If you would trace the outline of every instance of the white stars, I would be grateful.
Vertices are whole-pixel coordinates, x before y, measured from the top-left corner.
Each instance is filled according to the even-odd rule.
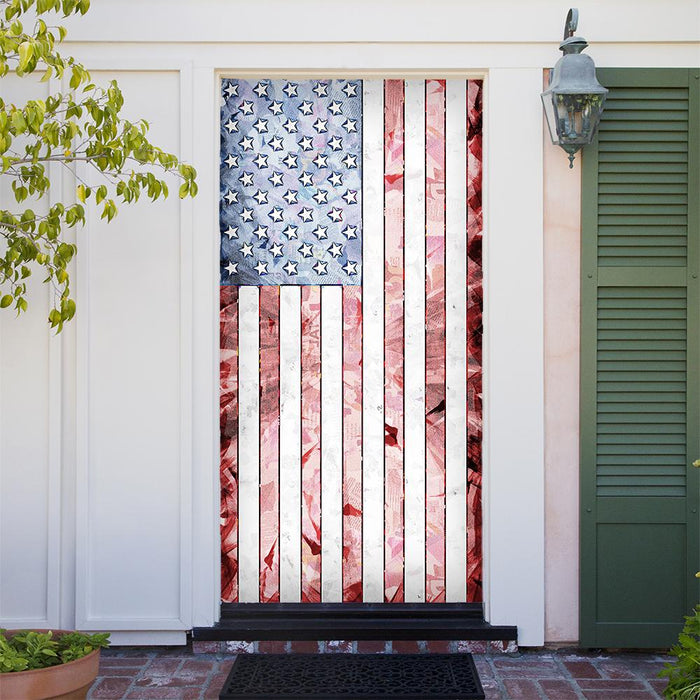
[[[298,155],[292,153],[288,153],[286,157],[282,161],[289,169],[293,169],[298,167]]]
[[[238,85],[230,81],[226,83],[224,89],[223,87],[223,92],[227,99],[229,98],[238,96]]]
[[[305,258],[313,257],[312,246],[305,242],[299,246],[298,252]]]
[[[268,179],[273,186],[277,187],[282,186],[283,182],[283,175],[281,172],[275,171],[270,176]]]
[[[275,206],[268,214],[269,218],[274,222],[283,222],[283,211],[281,207]]]
[[[273,138],[269,140],[268,144],[272,149],[274,151],[279,151],[283,150],[283,139],[278,136],[274,136]]]
[[[268,227],[262,226],[260,223],[251,233],[258,238],[258,242],[268,238]]]
[[[253,268],[258,274],[258,275],[262,276],[268,273],[268,263],[263,261],[259,261]]]
[[[285,130],[289,133],[293,133],[297,132],[297,128],[298,120],[293,120],[289,118],[282,125]]]
[[[327,275],[327,267],[328,263],[320,260],[311,268],[320,276]]]
[[[327,239],[328,237],[327,230],[328,232],[328,227],[324,227],[319,224],[312,232],[319,240]]]
[[[351,276],[357,274],[357,267],[358,263],[348,260],[342,268],[346,273],[347,275]]]
[[[282,268],[289,276],[294,276],[298,274],[297,270],[298,262],[289,260]]]
[[[268,130],[268,121],[261,118],[258,118],[254,124],[253,123],[253,128],[260,133],[266,133]]]
[[[258,189],[254,195],[253,194],[253,199],[255,199],[259,205],[263,204],[268,202],[268,192]]]
[[[336,223],[342,222],[343,216],[343,211],[339,208],[333,207],[331,211],[327,215],[329,219]]]
[[[234,132],[238,132],[238,121],[233,119],[234,118],[229,118],[225,124],[224,123],[224,127],[228,132],[229,134]]]
[[[268,156],[262,153],[258,153],[256,157],[251,161],[260,169],[268,167]]]
[[[342,255],[342,247],[338,242],[332,243],[329,247],[327,251],[335,260]]]
[[[324,120],[318,117],[316,121],[312,126],[318,133],[322,133],[327,132],[327,124],[328,120]]]
[[[252,91],[260,98],[267,97],[268,95],[267,93],[269,85],[261,81],[256,86]]]
[[[229,153],[224,161],[228,168],[234,168],[239,166],[239,157]]]
[[[252,101],[243,101],[238,108],[241,113],[245,115],[253,115],[254,111],[254,106]]]
[[[241,149],[245,151],[252,151],[254,148],[253,141],[253,137],[243,137],[239,142]]]
[[[222,241],[221,273],[223,284],[290,284],[352,283],[348,276],[362,274],[362,263],[350,259],[358,259],[362,235],[359,217],[362,153],[357,134],[362,132],[361,105],[362,94],[361,81],[315,79],[299,82],[260,79],[247,82],[224,78],[221,83],[222,116],[219,126],[223,146],[221,155],[220,234]]]
[[[313,220],[313,210],[307,207],[303,207],[299,212],[299,216],[303,222],[309,222]]]
[[[326,203],[328,196],[328,192],[325,190],[319,190],[311,197],[319,204]]]
[[[313,149],[313,145],[312,140],[309,136],[305,136],[298,140],[299,145],[303,151],[308,151]]]

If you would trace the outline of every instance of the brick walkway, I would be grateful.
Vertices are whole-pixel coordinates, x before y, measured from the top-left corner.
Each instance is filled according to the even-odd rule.
[[[640,653],[587,653],[570,650],[523,650],[515,654],[474,654],[475,661],[488,700],[500,700],[574,700],[593,699],[648,700],[659,697],[666,682],[655,678],[667,657],[658,654]],[[216,698],[233,661],[233,655],[215,654],[192,654],[188,648],[145,648],[114,648],[103,653],[99,676],[87,698],[162,698],[193,699]]]

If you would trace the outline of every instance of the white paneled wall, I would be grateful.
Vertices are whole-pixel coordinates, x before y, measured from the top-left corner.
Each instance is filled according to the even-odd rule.
[[[16,319],[13,312],[0,313],[0,554],[0,626],[44,626],[57,623],[59,599],[60,529],[60,345],[48,328],[49,288],[37,279],[29,287],[29,302],[33,311]],[[3,95],[10,94],[17,103],[46,97],[48,85],[11,77],[3,80]],[[0,182],[0,201],[8,202],[12,197],[8,182]],[[18,139],[14,145],[21,148],[23,142]],[[40,204],[34,208],[40,213]]]
[[[182,267],[190,265],[189,228],[182,225],[182,205],[176,195],[154,205],[145,200],[121,210],[113,225],[100,220],[98,211],[92,208],[78,259],[78,288],[81,310],[77,323],[78,484],[77,625],[90,629],[165,630],[190,628],[191,452],[189,434],[191,359],[185,339],[190,335],[189,306],[190,285]],[[126,118],[148,115],[153,141],[170,152],[180,152],[180,74],[176,71],[107,73],[100,71],[92,76],[103,81],[116,77],[125,95]],[[83,169],[79,174],[94,183],[95,175]],[[177,193],[177,183],[173,178],[170,188]]]
[[[228,75],[483,76],[485,80],[485,401],[484,538],[487,617],[497,623],[517,624],[523,646],[544,642],[544,541],[560,535],[547,529],[544,508],[542,169],[540,92],[542,68],[554,60],[567,6],[538,1],[539,12],[514,0],[489,3],[441,1],[430,7],[431,22],[414,21],[428,6],[418,1],[382,5],[362,0],[346,22],[325,23],[331,34],[322,38],[307,17],[329,9],[317,0],[304,0],[303,5],[262,0],[253,8],[266,21],[246,25],[238,11],[252,12],[253,6],[179,0],[108,0],[94,4],[87,18],[71,21],[73,43],[64,50],[81,58],[101,83],[116,76],[124,90],[128,115],[150,120],[152,140],[198,167],[200,194],[194,202],[178,200],[175,183],[168,201],[124,207],[109,226],[91,211],[87,228],[78,233],[79,257],[73,274],[79,315],[57,340],[45,324],[49,290],[37,284],[29,313],[19,319],[0,312],[0,625],[59,625],[112,630],[120,642],[183,642],[185,629],[214,624],[218,608],[218,189],[218,75]],[[698,4],[677,0],[646,3],[660,23],[635,15],[629,23],[611,21],[627,3],[584,0],[580,5],[582,30],[599,65],[699,65]],[[23,101],[29,96],[26,82],[2,79],[3,96]],[[576,591],[556,604],[576,608]],[[66,176],[63,190],[69,197],[74,183]]]

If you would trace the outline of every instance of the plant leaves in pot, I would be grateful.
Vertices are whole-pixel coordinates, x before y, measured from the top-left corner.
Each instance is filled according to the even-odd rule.
[[[97,675],[100,649],[108,646],[108,634],[86,634],[61,630],[0,630],[0,697],[4,700],[46,700],[50,699],[73,700],[83,700]]]

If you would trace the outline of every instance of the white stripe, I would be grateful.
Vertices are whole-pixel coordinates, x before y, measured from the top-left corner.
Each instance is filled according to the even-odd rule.
[[[301,452],[301,380],[300,359],[301,327],[301,288],[297,286],[282,286],[280,292],[280,598],[281,602],[301,602],[301,473],[299,459]]]
[[[321,487],[321,544],[322,578],[321,582],[322,602],[342,602],[342,429],[343,423],[342,356],[343,325],[342,312],[342,286],[322,287],[321,294]]]
[[[425,287],[425,80],[408,80],[405,91],[405,375],[405,538],[405,602],[423,602],[425,597]]]
[[[238,549],[239,563],[239,602],[259,602],[259,564],[258,559],[259,537],[259,288],[243,286],[239,290],[239,545]]]
[[[446,395],[446,602],[461,602],[466,600],[466,474],[466,341],[466,257],[466,80],[447,80],[446,107],[446,136],[448,146],[446,152]]]
[[[363,100],[363,208],[363,375],[364,382],[363,405],[363,601],[368,602],[383,602],[383,571],[384,559],[383,544],[384,522],[383,504],[384,484],[383,329],[384,257],[383,206],[383,82],[379,80],[365,80]]]

